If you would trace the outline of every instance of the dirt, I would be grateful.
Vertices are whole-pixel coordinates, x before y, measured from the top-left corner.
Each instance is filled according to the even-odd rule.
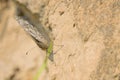
[[[40,75],[39,80],[119,80],[120,78],[120,36],[120,0],[64,0],[19,0],[22,4],[27,5],[28,9],[35,13],[39,14],[41,24],[43,24],[45,28],[50,28],[54,41],[54,50],[53,48],[54,56],[54,62],[48,61],[48,69],[46,70]],[[7,2],[1,2],[4,0],[0,0],[0,80],[33,80],[33,79],[41,65],[47,52],[38,47],[31,37],[25,32],[15,19],[14,15],[14,11],[15,7],[11,1]]]

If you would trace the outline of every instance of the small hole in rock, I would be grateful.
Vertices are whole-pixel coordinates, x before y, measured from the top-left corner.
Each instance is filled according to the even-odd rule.
[[[64,11],[59,11],[60,16],[64,14]]]
[[[74,22],[73,27],[75,27],[76,26]]]

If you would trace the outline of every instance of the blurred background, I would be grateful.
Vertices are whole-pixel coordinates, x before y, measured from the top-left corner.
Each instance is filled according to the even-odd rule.
[[[33,76],[34,77],[44,58],[43,58],[45,54],[44,54],[45,52],[43,51],[38,47],[37,46],[31,38],[22,28],[17,22],[15,19],[14,15],[15,13],[15,7],[11,0],[0,0],[0,80],[33,80]]]

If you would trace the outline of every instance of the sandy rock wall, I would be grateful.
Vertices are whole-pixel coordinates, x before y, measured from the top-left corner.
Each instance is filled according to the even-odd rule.
[[[47,29],[48,27],[51,31],[49,32],[51,33],[54,40],[54,62],[49,61],[48,64],[48,70],[44,71],[40,77],[40,80],[119,80],[120,66],[120,53],[120,16],[120,0],[64,0],[19,0],[22,4],[27,5],[28,9],[30,9],[34,14],[35,12],[38,16],[39,14],[41,24]],[[8,13],[10,14],[4,14],[9,16],[8,19],[0,22],[0,34],[3,32],[0,43],[0,80],[33,80],[33,78],[43,61],[46,52],[40,49],[35,43],[32,39],[22,28],[17,22],[14,18],[14,5],[11,9],[12,10],[5,10],[10,12]],[[5,30],[4,29],[4,25],[7,20],[7,24]],[[13,5],[10,1],[11,6]]]

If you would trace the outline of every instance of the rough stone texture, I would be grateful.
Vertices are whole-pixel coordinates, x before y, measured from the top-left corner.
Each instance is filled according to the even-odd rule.
[[[50,27],[52,28],[51,34],[52,32],[54,39],[55,37],[54,44],[54,50],[52,50],[56,53],[54,56],[54,62],[49,61],[48,66],[48,71],[44,71],[42,75],[40,76],[40,80],[119,80],[120,78],[120,22],[120,0],[19,0],[20,2],[24,4],[34,13],[35,13],[39,14],[41,23],[47,28]],[[0,37],[0,80],[33,80],[33,78],[37,71],[41,65],[45,56],[45,51],[42,50],[38,47],[36,45],[32,39],[28,36],[16,21],[13,16],[13,7],[9,10],[4,11],[4,15],[0,16],[0,30],[0,35],[3,37]],[[62,48],[58,45],[64,45]],[[6,15],[8,15],[8,19],[7,20]],[[4,29],[5,27],[3,26],[8,26]],[[13,5],[12,3],[9,4]],[[8,14],[9,11],[9,15]]]

